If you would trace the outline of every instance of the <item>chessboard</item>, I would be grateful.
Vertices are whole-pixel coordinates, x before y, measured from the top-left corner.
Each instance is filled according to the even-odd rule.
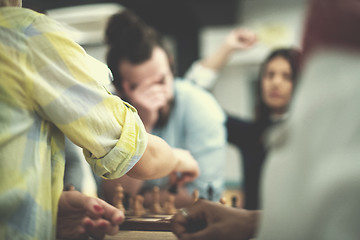
[[[174,215],[161,214],[155,215],[157,214],[146,214],[142,216],[126,216],[125,221],[120,225],[120,229],[123,230],[127,230],[148,231],[171,231],[171,220]]]
[[[171,231],[171,222],[173,217],[177,212],[179,210],[175,208],[175,191],[169,191],[170,193],[167,199],[161,207],[160,203],[160,191],[159,187],[154,187],[152,191],[152,204],[149,209],[145,209],[143,205],[144,199],[143,195],[137,195],[129,199],[129,206],[126,210],[123,203],[124,201],[124,195],[122,186],[118,185],[115,190],[114,198],[112,204],[121,210],[125,213],[125,221],[119,226],[120,230],[147,231]],[[194,190],[192,195],[194,203],[199,199],[199,194],[198,190]],[[223,198],[219,200],[221,204],[225,204],[225,200]]]
[[[177,210],[174,203],[175,199],[175,195],[170,194],[163,206],[160,205],[160,190],[158,187],[154,187],[152,191],[152,196],[153,200],[152,205],[149,209],[145,209],[143,205],[144,198],[140,195],[136,195],[130,199],[129,209],[125,209],[123,203],[124,195],[122,185],[117,185],[116,190],[115,198],[113,200],[113,205],[121,210],[125,213],[125,220],[120,226],[120,230],[128,230],[151,231],[171,231],[171,221],[172,217],[176,214]]]

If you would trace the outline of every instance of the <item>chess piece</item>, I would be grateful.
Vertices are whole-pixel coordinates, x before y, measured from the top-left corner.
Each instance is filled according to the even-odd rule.
[[[143,206],[144,198],[144,197],[140,195],[136,195],[132,200],[132,205],[133,209],[132,210],[132,215],[136,216],[140,216],[145,214],[145,210]]]
[[[172,215],[176,213],[177,211],[177,209],[175,207],[175,196],[171,194],[169,194],[169,196],[167,200],[165,201],[164,206],[164,210],[166,214]]]
[[[160,205],[160,191],[159,187],[155,186],[153,189],[153,200],[152,205],[150,209],[152,213],[156,214],[160,214],[163,213],[163,210]]]
[[[231,200],[232,200],[232,202],[231,206],[235,208],[238,208],[240,206],[239,199],[237,196],[233,196]]]
[[[113,205],[117,208],[120,209],[125,215],[125,209],[123,203],[124,196],[123,187],[119,184],[118,184],[115,189],[115,193],[113,201]]]
[[[178,193],[178,175],[177,177],[176,173],[171,173],[173,174],[170,174],[169,178],[170,186],[168,190],[168,191],[170,194],[174,194],[174,195]]]
[[[209,201],[213,201],[214,190],[212,185],[211,184],[210,182],[207,189],[207,194],[208,194],[207,198]]]
[[[199,198],[199,191],[196,189],[195,188],[192,195],[193,197],[193,202],[195,203]]]
[[[171,194],[177,194],[178,192],[178,186],[176,182],[175,184],[173,184],[169,187],[168,192]]]
[[[128,202],[129,200],[128,204],[129,203],[128,211],[127,212],[129,215],[132,214],[134,207],[135,197],[133,196],[129,196]]]
[[[225,205],[226,205],[226,198],[225,197],[221,197],[219,201],[220,204]]]

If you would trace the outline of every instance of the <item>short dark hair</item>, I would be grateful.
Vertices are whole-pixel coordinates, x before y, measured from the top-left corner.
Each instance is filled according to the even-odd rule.
[[[154,47],[160,47],[165,51],[169,59],[170,66],[172,69],[172,62],[171,64],[169,53],[166,48],[162,35],[153,28],[145,23],[141,18],[135,15],[131,10],[127,9],[113,15],[109,20],[105,32],[105,40],[108,46],[106,58],[107,64],[113,74],[114,79],[113,83],[118,90],[122,91],[122,82],[123,80],[118,68],[120,61],[126,60],[133,64],[140,64],[151,58]]]

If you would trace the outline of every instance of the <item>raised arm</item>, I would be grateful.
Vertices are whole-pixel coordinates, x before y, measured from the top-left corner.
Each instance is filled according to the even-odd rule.
[[[224,40],[221,44],[213,53],[206,57],[198,61],[194,62],[190,68],[185,75],[185,79],[195,83],[203,88],[208,89],[212,88],[216,81],[217,76],[217,72],[223,67],[224,67],[233,53],[238,50],[245,50],[250,48],[256,43],[257,39],[256,35],[252,30],[242,28],[238,28],[231,31]]]
[[[253,46],[256,42],[257,38],[255,33],[251,30],[242,28],[238,28],[231,31],[227,36],[221,45],[217,48],[215,52],[207,57],[206,57],[200,62],[203,66],[211,69],[217,71],[221,69],[227,62],[232,54],[233,53],[238,50],[244,50],[248,49]]]

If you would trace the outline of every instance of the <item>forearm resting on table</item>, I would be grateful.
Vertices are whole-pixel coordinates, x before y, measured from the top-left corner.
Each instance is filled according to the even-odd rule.
[[[143,180],[159,178],[168,175],[173,171],[175,171],[180,163],[179,159],[175,157],[174,153],[170,146],[162,139],[154,135],[148,134],[148,144],[146,149],[142,157],[138,162],[127,174],[128,176]]]

